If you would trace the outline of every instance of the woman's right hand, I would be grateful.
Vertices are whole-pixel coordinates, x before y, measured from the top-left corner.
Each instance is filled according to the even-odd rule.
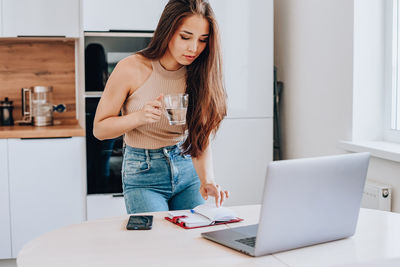
[[[162,104],[161,102],[164,94],[160,94],[155,100],[147,102],[143,107],[138,113],[140,122],[142,125],[159,121],[161,117],[162,113],[161,108],[162,110]]]

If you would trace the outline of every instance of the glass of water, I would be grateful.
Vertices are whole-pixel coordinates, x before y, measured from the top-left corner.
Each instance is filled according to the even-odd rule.
[[[186,113],[188,105],[188,94],[175,94],[171,95],[165,95],[164,98],[164,105],[166,116],[168,119],[170,125],[184,125],[186,122]]]

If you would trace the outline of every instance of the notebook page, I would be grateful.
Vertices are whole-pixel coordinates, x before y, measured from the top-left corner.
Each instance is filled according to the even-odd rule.
[[[237,218],[237,216],[235,212],[230,209],[225,207],[221,207],[217,208],[215,204],[203,204],[198,206],[193,209],[195,212],[205,216],[211,220],[212,221],[228,221]]]
[[[193,213],[188,216],[184,218],[180,218],[179,221],[185,223],[186,226],[191,227],[202,226],[209,225],[213,224],[213,221],[212,221],[207,218],[203,216],[198,214]]]

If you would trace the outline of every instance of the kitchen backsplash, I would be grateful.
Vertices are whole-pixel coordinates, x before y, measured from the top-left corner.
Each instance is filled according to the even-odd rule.
[[[62,39],[40,38],[2,38],[0,41],[0,101],[6,97],[13,101],[14,107],[13,115],[15,120],[21,119],[21,88],[29,87],[37,85],[53,86],[53,104],[59,104],[64,103],[67,107],[67,111],[63,113],[54,113],[54,119],[74,119],[76,116],[75,93],[75,40],[66,38]]]

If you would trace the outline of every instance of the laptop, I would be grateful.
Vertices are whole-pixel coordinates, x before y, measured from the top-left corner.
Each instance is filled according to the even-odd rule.
[[[350,154],[300,159],[276,161],[269,163],[267,171],[260,213],[259,224],[203,233],[201,235],[205,238],[252,256],[259,256],[321,243],[341,239],[352,236],[355,232],[370,157],[369,153],[354,153]]]

